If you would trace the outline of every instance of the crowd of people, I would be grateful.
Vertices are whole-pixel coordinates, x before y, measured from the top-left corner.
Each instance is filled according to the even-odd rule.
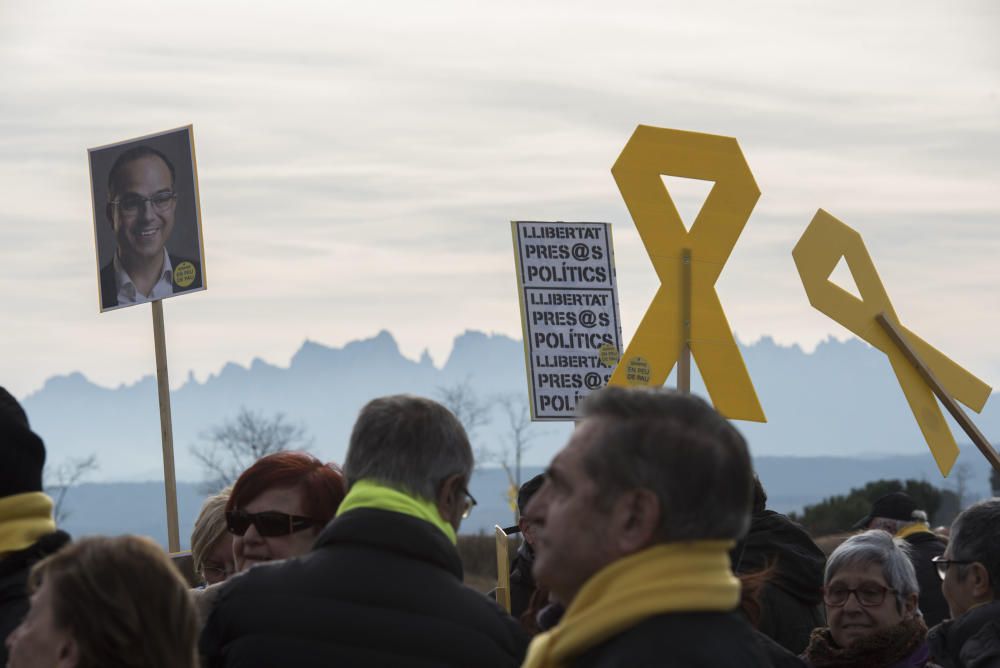
[[[266,455],[244,471],[232,486],[205,500],[191,537],[192,561],[201,586],[192,589],[163,550],[149,539],[131,536],[70,539],[52,520],[52,501],[41,491],[45,448],[18,402],[0,387],[0,637],[0,665],[15,667],[251,667],[302,666],[600,668],[771,666],[902,668],[1000,668],[1000,497],[977,502],[956,517],[946,541],[929,530],[926,515],[903,493],[878,499],[852,535],[826,556],[798,525],[766,507],[767,497],[741,434],[702,399],[670,391],[606,388],[583,401],[577,427],[543,474],[524,483],[518,495],[520,545],[511,564],[509,612],[489,596],[465,586],[456,533],[476,502],[468,490],[475,458],[464,428],[451,412],[431,399],[400,395],[373,399],[359,413],[342,468],[298,451]]]

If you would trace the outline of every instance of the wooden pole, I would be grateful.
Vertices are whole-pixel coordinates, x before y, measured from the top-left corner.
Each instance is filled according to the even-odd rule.
[[[691,336],[691,303],[692,281],[691,250],[685,247],[682,251],[681,278],[681,346],[678,362],[677,386],[679,391],[690,394],[691,350],[690,346]]]
[[[154,300],[152,306],[154,337],[162,446],[169,552],[174,553],[180,552],[177,494],[175,474],[168,372],[164,328],[164,318],[161,300]]]
[[[967,415],[955,399],[946,392],[934,374],[907,340],[901,329],[883,313],[879,313],[875,319],[911,363],[915,366],[918,372],[944,406],[959,424],[968,436],[979,449],[996,471],[1000,472],[1000,456]]]
[[[509,544],[507,536],[500,526],[496,524],[495,529],[497,564],[497,578],[496,599],[497,603],[509,613],[511,611],[510,588],[510,575]]]

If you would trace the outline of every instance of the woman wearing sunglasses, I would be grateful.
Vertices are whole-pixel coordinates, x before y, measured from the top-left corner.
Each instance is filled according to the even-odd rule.
[[[262,457],[242,474],[234,485],[226,507],[226,522],[228,530],[233,536],[233,551],[236,572],[241,572],[258,563],[303,555],[310,550],[318,534],[334,515],[346,493],[346,484],[340,469],[332,464],[325,464],[308,453],[288,451],[276,453]]]
[[[927,629],[918,608],[919,588],[906,543],[881,530],[871,530],[851,537],[837,548],[828,559],[825,572],[824,599],[828,627],[814,630],[802,658],[813,668],[834,668],[856,666],[875,668],[916,668],[928,665],[929,652],[926,640]]]

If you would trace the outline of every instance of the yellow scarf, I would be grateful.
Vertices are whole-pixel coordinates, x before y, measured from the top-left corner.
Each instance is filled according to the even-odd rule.
[[[699,541],[658,545],[612,563],[590,578],[572,601],[560,623],[548,632],[534,637],[522,668],[558,668],[567,665],[573,657],[652,616],[670,612],[727,611],[736,608],[740,598],[740,583],[731,572],[728,551],[733,545],[727,541]]]
[[[930,530],[929,526],[921,522],[919,522],[904,527],[895,534],[896,537],[904,539],[909,536],[918,533],[934,533]]]
[[[32,545],[43,535],[54,532],[56,528],[52,515],[53,501],[42,492],[28,492],[0,498],[0,554],[22,550]]]
[[[401,513],[427,521],[442,531],[453,544],[458,544],[455,529],[441,517],[437,507],[433,502],[411,496],[399,490],[378,483],[372,480],[360,480],[352,485],[350,490],[339,506],[336,515],[339,516],[347,511],[359,508],[373,508]]]

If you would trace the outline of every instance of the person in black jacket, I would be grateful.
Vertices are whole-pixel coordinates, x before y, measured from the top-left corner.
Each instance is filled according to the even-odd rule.
[[[874,502],[871,512],[854,525],[853,529],[880,529],[905,540],[911,547],[910,556],[916,572],[920,589],[919,608],[927,626],[932,627],[948,617],[948,605],[943,596],[933,559],[942,555],[945,549],[945,541],[938,537],[930,530],[926,513],[918,508],[916,502],[904,492],[894,492],[881,497]]]
[[[949,605],[952,619],[932,628],[927,635],[933,660],[945,668],[1000,668],[1000,498],[993,498],[973,505],[961,513],[952,523],[950,543],[944,555],[935,562],[942,580],[942,591]]]
[[[69,541],[69,535],[56,529],[52,514],[53,504],[50,498],[42,493],[42,474],[46,454],[43,442],[30,428],[27,416],[21,406],[9,392],[0,386],[0,665],[6,665],[8,659],[6,645],[2,643],[21,622],[29,609],[28,576],[32,566],[45,557],[55,552]]]
[[[503,529],[507,535],[521,533],[522,541],[512,561],[510,572],[510,585],[511,615],[518,620],[528,610],[533,596],[537,588],[532,573],[534,558],[534,521],[524,514],[525,507],[543,482],[544,476],[537,475],[520,486],[517,496],[518,520],[517,525]]]
[[[536,522],[534,575],[539,585],[548,587],[568,607],[558,625],[533,639],[523,668],[571,667],[576,668],[640,668],[658,666],[742,667],[771,666],[749,623],[736,611],[740,598],[740,584],[731,571],[728,552],[750,525],[752,470],[746,442],[735,428],[702,399],[673,391],[610,387],[591,393],[579,408],[580,420],[566,447],[555,456],[545,474],[545,481],[525,510]]]
[[[767,572],[758,597],[760,612],[757,629],[794,654],[801,654],[807,645],[813,628],[826,625],[823,610],[822,588],[826,556],[802,528],[783,515],[766,509],[767,494],[759,480],[755,475],[753,512],[749,532],[733,553],[734,572],[739,576]]]
[[[290,560],[259,565],[219,586],[219,592],[199,643],[208,667],[315,666],[510,668],[520,665],[528,640],[518,623],[494,602],[462,584],[462,565],[455,545],[457,528],[475,503],[466,489],[473,469],[473,454],[463,427],[447,409],[432,400],[407,396],[392,396],[374,400],[364,407],[352,432],[344,468],[349,490],[334,520],[321,532],[311,553]]]

